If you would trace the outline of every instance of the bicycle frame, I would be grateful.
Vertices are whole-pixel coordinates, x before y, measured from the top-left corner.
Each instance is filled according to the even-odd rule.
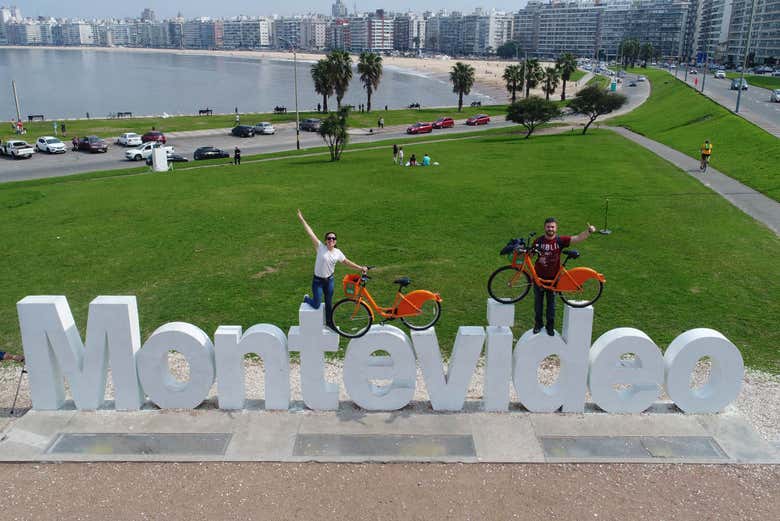
[[[531,258],[532,254],[530,248],[522,252],[515,250],[512,259],[511,265],[519,271],[512,280],[513,284],[518,276],[519,277],[521,272],[525,272],[530,275],[534,284],[542,288],[556,292],[573,292],[581,290],[582,286],[581,282],[591,278],[595,278],[601,282],[605,282],[605,277],[601,274],[589,268],[583,267],[576,267],[571,270],[567,270],[564,263],[560,267],[556,275],[553,279],[543,279],[538,276]],[[523,256],[522,262],[518,262],[520,255]]]
[[[397,318],[419,315],[422,311],[419,306],[421,303],[431,299],[441,302],[441,298],[439,294],[424,290],[417,290],[413,291],[408,294],[404,294],[400,291],[397,291],[392,307],[387,307],[379,306],[373,298],[363,282],[360,282],[358,294],[349,298],[355,301],[355,310],[359,308],[360,302],[365,302],[368,306],[373,318],[378,314],[384,319],[391,320]]]

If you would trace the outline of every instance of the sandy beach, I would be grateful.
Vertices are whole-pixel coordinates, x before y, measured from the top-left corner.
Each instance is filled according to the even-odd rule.
[[[473,90],[491,97],[500,103],[507,100],[508,94],[501,76],[506,66],[518,62],[501,60],[489,60],[422,58],[383,56],[384,67],[389,67],[439,79],[449,82],[449,72],[457,60],[468,64],[475,68],[475,85]],[[0,49],[34,49],[106,52],[193,55],[232,57],[244,59],[269,60],[293,60],[292,52],[276,51],[227,50],[171,49],[131,48],[117,47],[66,47],[44,46],[34,47],[0,46]],[[302,52],[297,54],[297,59],[303,62],[314,62],[324,57],[325,53],[316,53]],[[576,90],[575,85],[568,85],[567,90],[573,94]],[[535,94],[543,95],[542,90],[534,89]],[[353,54],[353,63],[357,62],[358,56]],[[543,62],[543,66],[549,65]]]

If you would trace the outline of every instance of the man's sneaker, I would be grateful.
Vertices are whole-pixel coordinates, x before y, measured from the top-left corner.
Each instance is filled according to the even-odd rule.
[[[550,327],[548,327],[547,326],[546,331],[549,336],[554,336],[555,334],[554,329]]]
[[[533,329],[533,333],[536,334],[538,334],[541,330],[542,329],[541,326],[535,326]]]

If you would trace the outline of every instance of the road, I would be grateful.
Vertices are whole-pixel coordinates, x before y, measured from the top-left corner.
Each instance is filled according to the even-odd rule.
[[[740,102],[740,114],[746,119],[765,129],[776,137],[780,137],[780,103],[770,102],[770,90],[750,85],[747,91],[743,91]],[[707,74],[705,80],[702,74],[693,75],[689,74],[687,78],[688,84],[701,90],[702,81],[704,85],[704,94],[731,111],[735,110],[738,91],[730,91],[731,79],[715,79],[711,74]],[[678,75],[680,79],[684,79],[684,74],[681,70]]]
[[[14,160],[0,155],[0,183],[65,176],[80,173],[129,168],[143,164],[124,159],[125,147],[112,144],[106,154],[93,154],[68,150],[65,154],[53,155],[38,152],[29,160]],[[176,152],[191,159],[196,148],[203,146],[216,146],[232,153],[235,146],[240,148],[243,156],[291,150],[295,149],[295,129],[293,123],[276,125],[277,133],[271,136],[256,136],[252,138],[239,138],[229,135],[229,129],[216,129],[186,132],[168,133],[168,145],[174,146]],[[350,131],[351,143],[362,143],[411,137],[405,133],[406,125],[398,125],[368,133],[368,129],[354,129]],[[443,137],[458,133],[512,126],[516,124],[506,121],[501,117],[493,117],[489,125],[477,127],[465,126],[465,120],[457,120],[455,128],[437,131],[419,137]],[[649,85],[645,81],[632,88],[627,87],[621,90],[628,98],[628,103],[616,115],[631,111],[649,96]],[[317,133],[301,132],[300,136],[302,149],[325,146],[322,139]],[[567,116],[563,121],[576,124],[584,122],[582,117]],[[30,136],[27,142],[34,142],[35,136]],[[470,116],[476,109],[466,109]]]

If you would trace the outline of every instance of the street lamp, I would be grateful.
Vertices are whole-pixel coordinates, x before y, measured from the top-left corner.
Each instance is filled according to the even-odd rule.
[[[751,12],[746,43],[745,44],[745,52],[738,88],[738,92],[735,110],[735,114],[739,112],[740,103],[743,83],[744,81],[744,75],[748,57],[750,40],[752,33],[752,27],[754,18],[755,4],[755,0],[753,0],[751,4]]]
[[[300,127],[298,101],[297,67],[297,55],[294,43],[289,39],[279,37],[278,39],[288,44],[293,53],[294,59],[294,79],[295,101],[296,125],[296,149],[300,151]]]

